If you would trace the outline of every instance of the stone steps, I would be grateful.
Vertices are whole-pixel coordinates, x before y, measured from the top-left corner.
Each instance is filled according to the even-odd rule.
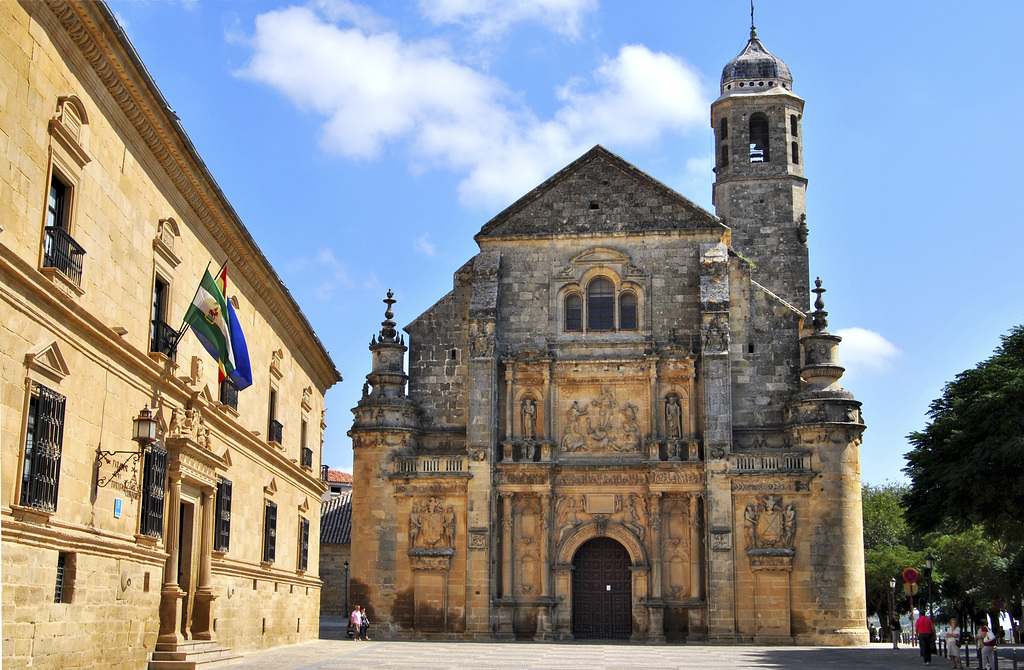
[[[229,648],[218,647],[216,642],[210,641],[189,641],[174,645],[157,645],[149,663],[149,670],[205,670],[227,666],[241,659],[241,655],[233,654]]]

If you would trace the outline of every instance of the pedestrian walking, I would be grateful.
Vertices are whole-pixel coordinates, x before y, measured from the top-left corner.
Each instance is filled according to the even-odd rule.
[[[360,631],[361,639],[368,641],[371,639],[368,636],[368,630],[370,623],[368,618],[364,607],[360,607]]]
[[[931,665],[932,648],[935,638],[935,630],[933,622],[926,614],[922,612],[916,621],[915,627],[918,637],[920,649],[920,653],[924,661],[924,665]]]
[[[353,632],[352,638],[356,641],[362,640],[361,634],[362,624],[361,611],[359,605],[356,605],[350,615],[349,627]]]
[[[950,625],[945,634],[948,655],[952,662],[952,668],[956,669],[964,667],[960,658],[960,640],[961,632],[958,626],[958,622],[956,618],[951,618]]]
[[[982,625],[979,630],[978,640],[982,651],[982,666],[984,670],[995,670],[996,635],[986,626]]]

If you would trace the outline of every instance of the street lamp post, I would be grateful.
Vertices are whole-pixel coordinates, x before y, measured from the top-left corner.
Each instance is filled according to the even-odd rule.
[[[893,649],[898,649],[897,634],[896,628],[893,625],[893,621],[897,619],[895,613],[895,590],[897,581],[894,576],[889,581],[890,587],[889,597],[890,605],[890,619],[889,626],[892,638]]]
[[[343,565],[344,569],[345,579],[345,606],[344,611],[347,616],[349,613],[349,562],[346,560]]]
[[[932,597],[931,589],[932,585],[932,571],[935,563],[935,559],[930,552],[926,555],[925,562],[925,575],[928,580],[928,605],[929,617],[931,618],[933,614]]]

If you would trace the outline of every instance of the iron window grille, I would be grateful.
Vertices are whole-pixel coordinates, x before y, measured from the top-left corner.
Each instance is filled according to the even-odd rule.
[[[64,588],[66,565],[66,554],[63,552],[59,552],[58,557],[54,598],[54,603],[60,603],[64,602]]]
[[[215,509],[216,521],[215,546],[216,551],[229,552],[230,538],[231,514],[232,482],[222,477],[217,488],[216,511]]]
[[[50,512],[56,512],[59,481],[66,397],[33,381],[30,401],[20,501],[22,505]]]
[[[308,566],[309,534],[309,520],[304,517],[300,517],[299,557],[298,562],[298,569],[302,571],[307,570]]]
[[[143,470],[142,509],[140,525],[140,534],[155,538],[161,538],[163,531],[164,504],[166,488],[167,458],[167,450],[159,444],[153,444],[145,453]]]
[[[308,468],[312,468],[313,457],[313,453],[311,448],[305,447],[302,450],[302,465]]]
[[[264,542],[263,561],[267,563],[271,563],[275,562],[276,554],[276,532],[277,504],[271,501],[267,501],[265,507]]]

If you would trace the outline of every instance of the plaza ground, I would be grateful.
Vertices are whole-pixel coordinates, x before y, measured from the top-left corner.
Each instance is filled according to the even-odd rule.
[[[488,670],[536,669],[551,670],[694,670],[752,668],[785,668],[815,670],[884,670],[923,667],[917,650],[903,645],[894,651],[889,643],[850,648],[675,645],[644,645],[620,643],[546,643],[520,642],[508,643],[353,641],[344,638],[344,618],[330,617],[322,621],[320,641],[247,654],[241,661],[230,666],[234,670],[369,670],[373,669]],[[1014,647],[1000,648],[1000,670],[1012,670]],[[931,668],[950,668],[949,659],[934,657]],[[1024,645],[1015,649],[1019,666],[1024,670]],[[977,668],[976,660],[972,657],[971,668]]]

